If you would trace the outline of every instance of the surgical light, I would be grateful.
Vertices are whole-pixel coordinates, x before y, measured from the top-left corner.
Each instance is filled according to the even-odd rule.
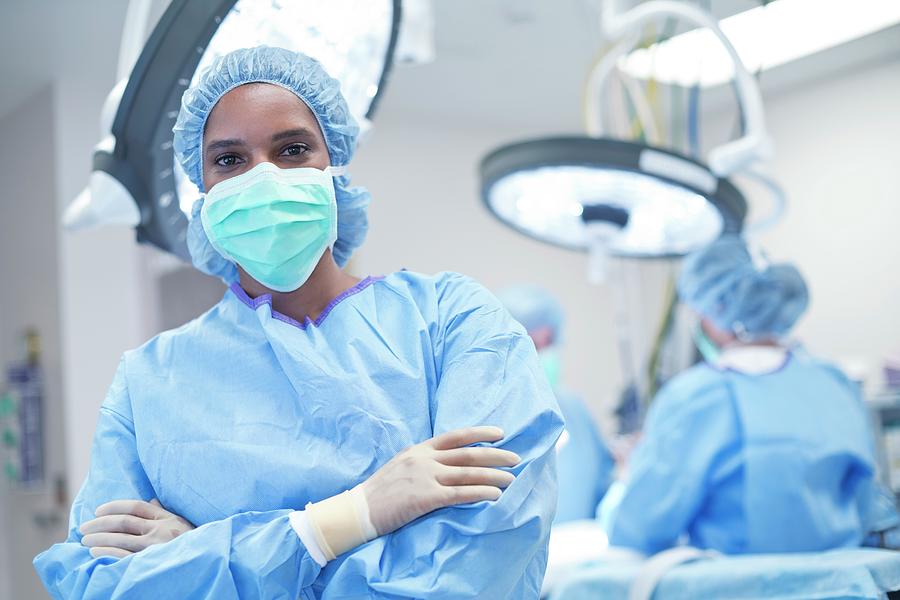
[[[744,64],[751,70],[764,71],[876,32],[900,23],[900,2],[893,0],[776,0],[726,18],[720,22],[721,29],[734,45]],[[704,87],[711,87],[732,81],[735,73],[733,63],[723,51],[713,32],[707,29],[695,29],[644,48],[636,49],[620,59],[619,64],[623,71],[633,77],[689,87],[698,84]],[[704,57],[699,63],[697,57]]]
[[[709,243],[724,232],[739,232],[746,212],[746,203],[740,192],[726,179],[717,177],[703,164],[676,153],[626,141],[584,137],[555,137],[518,142],[498,149],[485,157],[481,164],[482,198],[488,210],[504,223],[533,238],[569,249],[589,251],[599,231],[609,253],[634,257],[678,256]]]
[[[607,255],[640,258],[681,256],[705,245],[724,233],[741,232],[748,207],[744,196],[726,178],[735,173],[751,174],[765,180],[754,165],[771,154],[771,142],[764,125],[763,109],[758,87],[726,36],[708,13],[682,2],[658,0],[643,3],[624,13],[617,12],[615,0],[607,0],[602,7],[601,29],[609,45],[606,53],[595,64],[586,82],[586,137],[555,137],[516,143],[500,148],[484,158],[481,165],[483,202],[498,219],[527,236],[567,248],[590,252],[589,278],[596,282],[604,281]],[[601,111],[607,79],[622,57],[631,50],[645,26],[673,18],[709,29],[735,66],[735,85],[745,128],[742,136],[710,151],[707,165],[672,150],[640,142],[606,138]]]
[[[138,239],[187,259],[185,240],[187,213],[200,192],[189,182],[174,159],[171,129],[179,111],[181,94],[216,57],[238,48],[266,44],[303,52],[319,60],[330,74],[339,80],[352,113],[365,128],[377,104],[391,66],[400,24],[400,0],[211,0],[172,0],[144,46],[127,79],[115,87],[103,110],[111,122],[95,152],[90,185],[67,210],[63,223],[73,229],[114,222],[136,226]],[[147,0],[131,0],[139,5]]]

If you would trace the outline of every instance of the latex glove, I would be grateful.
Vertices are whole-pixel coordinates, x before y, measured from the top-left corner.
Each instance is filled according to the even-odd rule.
[[[117,500],[106,503],[97,508],[95,514],[97,518],[84,522],[78,529],[83,536],[82,544],[90,548],[92,557],[109,556],[120,558],[143,550],[152,545],[165,543],[194,528],[192,524],[185,519],[163,508],[158,500],[154,499],[149,502],[138,500]]]
[[[476,443],[500,441],[505,434],[498,427],[480,426],[450,431],[403,450],[359,486],[368,504],[370,520],[380,537],[432,511],[454,505],[499,499],[502,490],[514,482],[514,475],[496,467],[515,467],[521,460],[518,455],[510,451],[489,447],[466,447]]]
[[[326,562],[368,541],[391,532],[436,509],[460,504],[499,499],[502,489],[514,482],[515,476],[498,468],[516,466],[522,460],[515,453],[491,447],[466,447],[476,443],[500,441],[504,434],[499,428],[482,426],[460,429],[445,433],[403,450],[365,481],[352,489],[314,504],[310,502],[302,513],[292,515],[292,526],[309,549],[313,546]]]

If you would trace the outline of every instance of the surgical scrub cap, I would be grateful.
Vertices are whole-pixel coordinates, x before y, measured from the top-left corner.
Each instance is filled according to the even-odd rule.
[[[808,290],[803,278],[795,267],[786,264],[757,266],[744,242],[738,236],[724,236],[712,244],[687,257],[684,263],[678,284],[679,295],[684,302],[721,329],[752,339],[759,339],[786,335],[806,309],[809,302]]]
[[[198,82],[183,93],[180,112],[173,130],[175,156],[190,180],[203,192],[202,161],[202,143],[206,122],[212,109],[225,93],[243,84],[261,82],[278,85],[292,92],[309,107],[318,122],[327,145],[332,166],[342,166],[349,163],[355,151],[359,129],[340,91],[340,82],[329,76],[317,61],[305,55],[280,48],[259,46],[236,50],[215,60],[201,75]],[[360,187],[349,187],[350,179],[345,176],[334,177],[337,207],[337,240],[332,251],[338,265],[344,266],[353,252],[364,240],[368,228],[367,209],[371,199],[368,191]],[[237,269],[212,248],[197,216],[202,205],[201,199],[195,203],[187,235],[187,242],[195,266],[202,271],[230,282],[237,280]]]
[[[499,293],[498,297],[513,317],[530,333],[544,327],[549,327],[552,331],[554,343],[560,340],[564,320],[562,308],[558,301],[546,290],[536,285],[521,284],[506,289]]]

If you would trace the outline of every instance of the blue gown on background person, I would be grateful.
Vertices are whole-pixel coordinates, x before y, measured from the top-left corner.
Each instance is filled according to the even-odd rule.
[[[568,392],[557,390],[556,395],[566,423],[566,432],[560,440],[557,461],[559,500],[554,524],[594,517],[596,508],[612,482],[615,465],[613,457],[603,440],[588,409],[578,397]]]
[[[783,366],[763,375],[699,364],[668,382],[651,406],[642,440],[633,456],[623,496],[610,523],[610,545],[629,547],[651,555],[682,542],[731,554],[816,551],[860,545],[866,530],[866,512],[872,491],[875,462],[867,416],[857,388],[839,371],[799,350],[788,351]]]
[[[270,296],[250,299],[236,283],[208,313],[125,354],[100,413],[88,477],[73,505],[68,539],[36,557],[35,566],[54,598],[366,598],[537,598],[545,568],[549,530],[556,502],[555,445],[563,427],[557,404],[538,363],[532,341],[490,294],[471,280],[453,273],[430,277],[402,271],[383,278],[368,278],[341,295],[313,322],[299,323],[272,310]],[[403,449],[447,430],[482,424],[502,426],[506,437],[496,445],[521,455],[515,480],[497,500],[441,509],[318,567],[288,523],[289,512],[356,486]],[[116,499],[154,499],[198,527],[175,539],[124,558],[92,558],[77,529],[101,504]]]
[[[566,429],[557,446],[557,462],[559,501],[554,524],[577,520],[593,518],[597,506],[611,483],[615,467],[615,461],[606,445],[588,408],[580,398],[561,387],[562,365],[560,350],[565,320],[562,305],[547,289],[533,284],[518,284],[500,291],[498,297],[516,321],[522,325],[535,342],[539,358],[548,380],[555,393],[566,422]]]

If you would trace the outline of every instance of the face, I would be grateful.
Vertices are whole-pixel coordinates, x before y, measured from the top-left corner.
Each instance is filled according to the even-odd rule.
[[[701,328],[710,340],[716,344],[719,348],[723,348],[736,342],[737,340],[736,336],[732,333],[718,328],[711,320],[704,318],[701,321]]]
[[[533,341],[538,352],[552,346],[553,342],[553,331],[551,327],[547,326],[543,326],[528,332]]]
[[[215,184],[246,172],[263,162],[269,162],[283,169],[310,167],[324,169],[331,164],[325,140],[315,117],[307,106],[293,93],[279,86],[263,83],[252,83],[240,86],[223,95],[208,116],[203,142],[203,175],[205,190],[210,190]]]

